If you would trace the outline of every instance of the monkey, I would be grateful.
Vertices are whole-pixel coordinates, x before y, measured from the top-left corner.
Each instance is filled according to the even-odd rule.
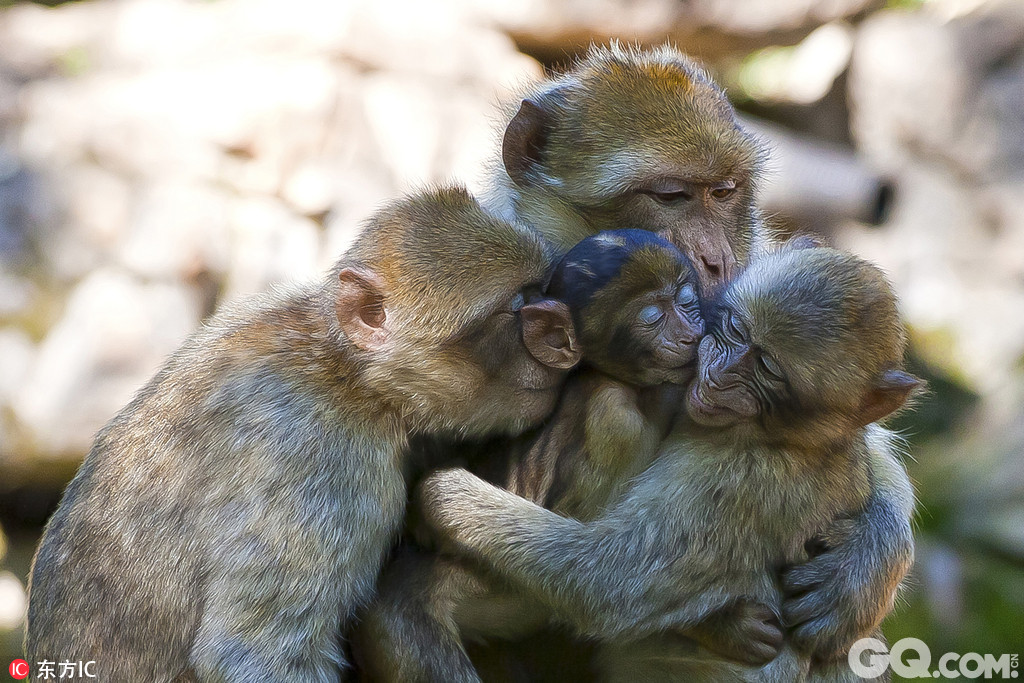
[[[94,659],[97,676],[107,681],[337,681],[349,665],[340,640],[357,608],[369,600],[380,568],[401,527],[407,496],[404,462],[409,436],[420,432],[458,435],[517,434],[552,411],[567,370],[578,362],[574,328],[565,304],[539,296],[552,263],[550,248],[535,230],[489,216],[465,189],[450,186],[401,199],[375,214],[323,282],[277,292],[218,314],[181,346],[143,389],[101,431],[45,531],[32,566],[26,647],[30,660]]]
[[[582,354],[581,367],[567,382],[555,413],[540,427],[503,444],[473,470],[510,491],[558,513],[584,522],[592,519],[624,492],[630,480],[649,466],[670,426],[684,386],[692,377],[697,342],[704,333],[697,282],[687,259],[671,244],[646,230],[604,231],[581,241],[565,255],[553,273],[546,295],[569,305]],[[476,639],[523,637],[545,622],[543,605],[533,605],[455,560],[408,550],[384,571],[378,593],[357,627],[353,640],[356,660],[365,679],[383,681],[479,681],[461,638]],[[747,648],[749,637],[731,637],[749,627],[762,631],[771,613],[766,605],[744,604],[727,616],[724,610],[691,629],[691,635],[714,651],[734,659],[763,665],[775,651]],[[781,644],[782,632],[775,628],[773,646]],[[429,644],[423,634],[428,634],[436,640]]]
[[[490,484],[461,469],[443,469],[427,476],[417,488],[418,511],[443,548],[496,572],[586,636],[613,642],[601,669],[605,680],[858,680],[835,652],[809,650],[792,641],[765,668],[747,668],[702,656],[699,648],[663,631],[692,625],[736,601],[752,599],[772,606],[787,626],[799,625],[806,595],[784,602],[776,570],[806,560],[809,540],[844,530],[860,548],[891,542],[886,529],[867,535],[850,523],[868,504],[877,481],[864,429],[901,408],[922,382],[902,369],[905,338],[893,290],[879,269],[857,257],[825,247],[783,249],[752,263],[719,297],[708,318],[710,332],[699,342],[697,374],[685,397],[686,418],[678,421],[652,466],[638,476],[629,492],[599,517],[586,522],[563,517]]]
[[[625,227],[650,230],[674,243],[692,262],[703,291],[710,297],[771,237],[755,205],[756,188],[767,156],[767,144],[741,126],[724,92],[703,67],[668,45],[645,51],[612,44],[608,47],[592,47],[584,59],[560,76],[542,81],[523,96],[502,137],[500,171],[496,173],[484,203],[504,217],[514,216],[536,227],[563,252],[593,232]]]
[[[774,250],[778,241],[756,206],[757,188],[768,154],[767,144],[742,126],[724,92],[700,65],[670,46],[641,49],[614,44],[592,47],[587,55],[564,72],[535,84],[512,108],[489,186],[482,194],[484,206],[496,214],[530,224],[547,237],[561,254],[585,236],[613,227],[650,230],[674,243],[694,264],[704,297],[712,297],[742,268]],[[868,634],[894,603],[891,588],[899,583],[913,564],[913,489],[899,456],[896,435],[874,424],[863,432],[864,445],[871,454],[875,483],[871,498],[860,514],[847,521],[843,533],[832,534],[828,549],[782,575],[788,594],[801,594],[800,602],[792,601],[791,617],[797,620],[788,637],[813,651],[845,651],[854,640]],[[856,538],[880,534],[886,539],[866,547],[856,545]]]

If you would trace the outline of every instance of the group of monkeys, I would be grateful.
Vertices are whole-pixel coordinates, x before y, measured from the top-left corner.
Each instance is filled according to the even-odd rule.
[[[646,49],[598,46],[567,72],[538,84],[523,100],[504,133],[501,167],[483,206],[459,186],[430,190],[396,201],[372,216],[326,280],[222,311],[186,342],[127,406],[102,429],[44,534],[31,574],[27,651],[30,660],[92,660],[103,683],[530,680],[856,680],[845,659],[853,641],[876,633],[912,560],[912,491],[891,433],[874,424],[902,406],[921,383],[901,369],[905,340],[893,290],[876,266],[808,239],[774,241],[754,205],[765,146],[741,127],[723,92],[699,66],[670,47]],[[556,642],[555,675],[540,652]]]

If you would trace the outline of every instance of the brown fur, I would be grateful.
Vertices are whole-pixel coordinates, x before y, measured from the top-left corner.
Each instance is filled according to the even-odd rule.
[[[627,489],[631,479],[648,467],[668,429],[683,392],[679,384],[690,377],[695,344],[703,332],[692,271],[676,248],[641,231],[603,233],[569,251],[553,277],[551,295],[565,294],[568,302],[584,296],[588,303],[573,312],[586,367],[568,381],[555,413],[540,428],[484,452],[476,470],[519,495],[558,512],[582,520],[592,519]],[[522,595],[454,560],[408,550],[385,571],[376,601],[364,616],[355,636],[356,656],[367,679],[381,681],[441,680],[452,681],[475,680],[477,675],[461,641],[524,637],[545,624],[545,610]],[[606,284],[598,270],[608,264],[607,246],[628,254]],[[664,315],[654,327],[642,323],[637,313],[655,301]],[[694,297],[685,305],[676,298],[685,285]],[[669,356],[656,356],[665,343],[680,351]],[[632,354],[630,363],[619,359]]]
[[[526,350],[520,320],[529,314],[509,307],[522,287],[545,282],[549,263],[548,249],[536,232],[488,217],[463,189],[428,192],[396,203],[373,218],[325,282],[270,295],[219,314],[187,341],[126,407],[103,428],[45,532],[32,569],[27,644],[31,661],[95,660],[98,677],[108,681],[336,681],[347,664],[339,640],[357,608],[370,598],[378,571],[400,527],[407,497],[403,471],[409,434],[425,430],[453,435],[515,434],[551,412],[564,371],[541,364]],[[553,310],[534,306],[530,316],[555,339],[571,334],[571,327],[544,327]],[[470,268],[482,251],[500,268]]]
[[[537,84],[508,113],[501,168],[497,168],[487,202],[497,213],[533,224],[562,251],[602,228],[626,226],[651,230],[670,239],[692,259],[703,282],[719,287],[742,267],[776,248],[756,206],[757,183],[766,154],[766,146],[741,128],[721,90],[699,65],[669,46],[647,50],[614,45],[596,48],[566,72]],[[898,438],[880,426],[870,424],[863,432],[863,446],[872,464],[873,492],[862,512],[846,522],[856,534],[837,534],[830,550],[786,570],[782,583],[791,593],[807,592],[800,603],[806,618],[788,633],[791,641],[810,651],[838,651],[891,610],[893,590],[910,568],[913,555],[912,517],[915,497],[899,455]],[[662,205],[638,190],[661,181],[667,177],[692,182],[703,194],[699,205]],[[734,174],[739,182],[730,202],[717,204],[707,197],[708,179],[718,182]],[[879,541],[863,548],[847,540],[877,535]],[[535,646],[527,650],[537,660]]]
[[[693,420],[678,425],[653,466],[640,476],[626,496],[600,517],[586,524],[560,516],[490,485],[462,470],[445,470],[427,477],[418,491],[425,522],[447,548],[497,572],[572,628],[611,644],[599,657],[603,679],[632,681],[642,671],[645,680],[748,680],[793,681],[811,678],[856,680],[843,662],[826,663],[841,653],[788,646],[764,669],[750,669],[718,661],[691,643],[660,632],[696,624],[741,598],[773,605],[788,626],[801,625],[809,601],[800,596],[786,605],[777,584],[777,568],[807,560],[806,540],[842,529],[845,545],[831,551],[849,554],[892,542],[888,529],[867,533],[849,520],[864,512],[873,495],[872,462],[863,430],[865,423],[900,406],[918,382],[899,370],[903,333],[890,315],[850,319],[850,312],[871,305],[895,312],[893,297],[872,266],[832,250],[814,249],[771,258],[727,289],[722,307],[735,313],[748,330],[741,341],[719,322],[701,345],[698,375],[686,403]],[[820,322],[822,354],[836,364],[844,358],[842,382],[851,391],[841,399],[819,391],[826,383],[802,386],[787,381],[807,363],[797,352],[810,327],[797,325],[786,344],[773,347],[757,331],[781,313],[799,322]],[[816,414],[855,415],[813,445],[804,432],[796,442],[779,441],[778,434]],[[738,417],[707,411],[731,405],[728,390],[738,383],[759,394],[757,413]],[[744,359],[746,353],[772,353],[785,374],[785,389],[768,381]],[[880,577],[862,588],[891,597],[895,585]],[[877,614],[868,620],[846,626],[858,629],[877,629]],[[727,381],[710,379],[716,373],[732,373]],[[786,282],[786,273],[795,273],[796,285]],[[898,548],[886,547],[882,553],[900,553]],[[868,338],[883,340],[873,347]]]
[[[673,242],[692,261],[704,290],[710,293],[735,274],[736,268],[769,242],[769,237],[755,205],[756,188],[767,147],[740,126],[723,91],[698,64],[669,47],[646,51],[614,45],[592,49],[584,59],[562,75],[541,83],[527,94],[505,133],[503,157],[505,172],[497,176],[491,203],[506,216],[514,215],[536,226],[562,251],[597,231],[628,227],[652,230]],[[686,189],[689,197],[665,202],[650,193],[658,189]],[[716,198],[710,193],[725,182],[735,188],[728,197]]]

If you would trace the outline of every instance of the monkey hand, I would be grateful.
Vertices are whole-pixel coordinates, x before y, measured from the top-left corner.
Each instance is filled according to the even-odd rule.
[[[757,667],[765,665],[777,656],[783,644],[784,637],[779,617],[770,607],[763,603],[747,599],[742,599],[715,612],[685,634],[698,642],[706,649],[726,659]]]
[[[857,517],[837,520],[820,536],[808,542],[807,547],[812,556],[808,562],[785,569],[782,576],[784,596],[782,615],[789,639],[795,648],[819,661],[826,661],[843,656],[858,639],[871,635],[892,607],[898,586],[913,560],[913,545],[908,526],[905,533],[894,529],[878,530],[869,510]]]
[[[480,486],[490,486],[463,468],[447,468],[434,471],[423,479],[415,489],[409,522],[411,531],[416,541],[424,547],[444,551],[457,552],[453,536],[458,533],[460,520],[473,519],[471,510]]]

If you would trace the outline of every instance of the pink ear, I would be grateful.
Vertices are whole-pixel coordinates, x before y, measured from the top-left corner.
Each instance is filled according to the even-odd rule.
[[[579,361],[581,356],[571,315],[568,308],[564,303],[550,299],[546,299],[524,306],[521,310],[523,341],[529,351],[538,361],[552,368],[567,370],[575,366]]]
[[[376,351],[384,347],[388,341],[388,332],[386,327],[387,313],[385,302],[383,279],[371,270],[359,268],[347,267],[339,272],[339,287],[335,307],[337,318],[343,333],[358,347],[367,351]]]
[[[911,395],[924,384],[922,380],[901,370],[890,369],[883,372],[863,400],[858,416],[859,425],[865,425],[879,420],[891,414],[903,406]]]

